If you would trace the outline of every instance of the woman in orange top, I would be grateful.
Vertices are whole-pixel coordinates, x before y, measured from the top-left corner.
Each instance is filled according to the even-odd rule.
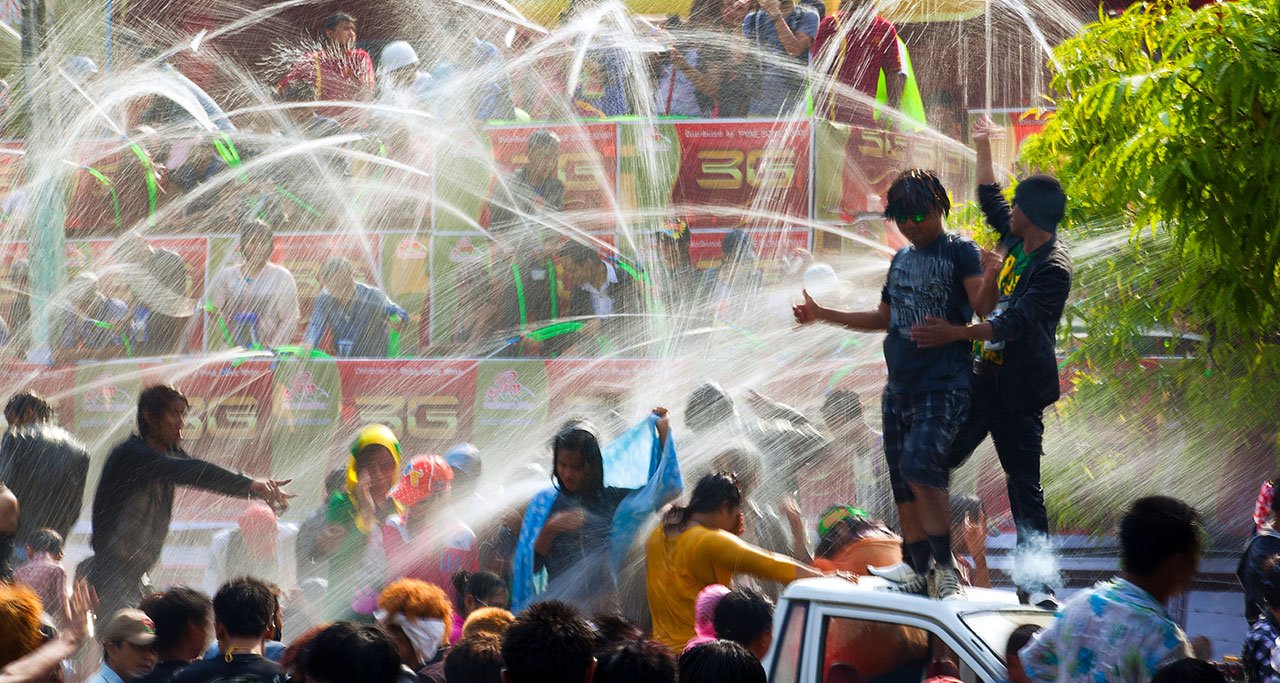
[[[701,590],[711,584],[729,584],[735,574],[745,574],[785,584],[797,579],[821,576],[822,572],[787,557],[767,552],[741,540],[738,536],[743,531],[742,498],[736,483],[728,474],[718,473],[704,476],[695,487],[688,506],[673,508],[662,525],[653,532],[647,543],[647,588],[655,638],[677,652],[695,635],[695,600]]]

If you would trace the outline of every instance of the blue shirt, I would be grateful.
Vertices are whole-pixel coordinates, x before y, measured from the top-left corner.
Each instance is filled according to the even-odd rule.
[[[389,299],[380,289],[356,282],[354,295],[349,303],[343,303],[324,290],[315,301],[311,319],[304,336],[305,343],[317,345],[327,330],[332,330],[338,357],[387,357],[389,315],[396,315],[407,319],[407,312]]]
[[[86,681],[86,683],[124,683],[124,680],[108,666],[104,663],[97,672]]]
[[[807,87],[809,50],[798,56],[791,56],[782,44],[773,21],[762,9],[746,15],[743,25],[743,33],[751,44],[757,57],[760,71],[759,90],[752,99],[749,109],[749,115],[769,117],[791,116],[802,102]],[[821,17],[812,8],[797,6],[784,19],[794,34],[807,34],[811,40],[816,37]]]
[[[272,640],[268,640],[265,645],[264,650],[264,657],[269,660],[278,663],[280,662],[286,648],[284,644],[278,641]],[[207,648],[202,659],[209,660],[219,657],[221,653],[219,644],[215,641]]]
[[[925,322],[927,317],[937,317],[958,325],[968,324],[974,315],[964,283],[966,279],[981,275],[978,248],[973,241],[947,231],[921,250],[909,244],[893,256],[881,301],[890,304],[891,318],[884,345],[889,387],[893,392],[910,394],[968,388],[971,371],[971,342],[959,342],[931,349],[920,349],[910,337],[911,326]]]
[[[64,314],[61,342],[64,347],[76,347],[82,345],[86,348],[98,349],[122,343],[121,332],[125,331],[124,324],[128,317],[129,309],[125,302],[98,294],[94,303],[89,306],[88,317],[82,317],[70,311]],[[108,323],[112,327],[101,327],[97,322]]]
[[[457,66],[453,61],[443,61],[437,64],[416,94],[421,99],[430,101],[433,96],[438,96],[457,74],[460,68],[467,70],[466,76],[470,89],[466,91],[474,106],[474,117],[479,120],[510,120],[514,118],[514,107],[509,77],[500,50],[492,43],[473,38],[470,44],[471,48],[466,62]]]

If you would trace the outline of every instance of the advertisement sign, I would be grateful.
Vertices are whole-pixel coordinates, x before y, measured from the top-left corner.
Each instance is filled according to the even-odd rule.
[[[619,140],[617,124],[604,123],[569,126],[517,127],[492,128],[488,131],[494,164],[502,173],[510,175],[522,169],[528,163],[527,144],[530,135],[541,127],[560,137],[561,145],[555,174],[564,185],[563,210],[565,219],[581,230],[612,230],[616,203]]]
[[[485,360],[477,366],[474,402],[474,439],[480,445],[500,443],[504,432],[535,429],[543,424],[547,415],[547,394],[548,386],[545,361],[540,360]]]
[[[478,362],[469,360],[411,360],[397,361],[364,360],[339,363],[342,397],[341,432],[350,435],[366,424],[377,423],[387,425],[398,435],[405,455],[442,452],[453,444],[471,439]]]
[[[272,411],[274,419],[271,442],[271,473],[276,477],[294,479],[290,490],[300,494],[296,504],[308,509],[321,501],[323,479],[331,459],[330,448],[334,434],[340,426],[341,388],[340,376],[336,361],[289,360],[278,363],[272,375]]]

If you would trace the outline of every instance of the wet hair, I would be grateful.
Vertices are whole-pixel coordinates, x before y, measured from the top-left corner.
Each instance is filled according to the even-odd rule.
[[[721,385],[715,382],[707,382],[695,389],[690,395],[686,405],[685,416],[685,421],[689,428],[695,431],[699,431],[719,425],[732,418],[736,411],[733,400]]]
[[[597,654],[597,664],[592,683],[672,683],[676,682],[677,668],[676,658],[666,646],[651,640],[631,640],[611,643]]]
[[[681,683],[766,683],[767,679],[762,663],[743,646],[735,642],[724,640],[716,640],[700,644],[683,652],[678,661],[678,678]]]
[[[0,668],[22,658],[40,647],[44,638],[41,628],[41,618],[42,608],[38,596],[28,588],[18,585],[10,585],[0,582]]]
[[[1028,219],[1039,228],[1054,234],[1065,213],[1067,196],[1060,182],[1053,175],[1037,174],[1019,181],[1014,191],[1013,205],[1019,208]]]
[[[455,607],[458,613],[463,613],[465,609],[465,597],[470,596],[475,600],[483,602],[484,598],[498,589],[507,589],[506,583],[497,574],[487,571],[471,572],[464,569],[454,573],[451,578],[456,598]]]
[[[315,102],[316,98],[315,88],[308,82],[301,80],[294,80],[284,87],[280,94],[280,101],[288,103]]]
[[[935,172],[916,168],[902,171],[895,179],[886,194],[886,206],[883,216],[892,219],[896,216],[918,212],[929,214],[936,213],[943,215],[949,214],[951,206],[946,190]]]
[[[339,255],[335,255],[327,258],[322,264],[317,275],[318,279],[322,280],[330,278],[343,273],[354,273],[354,269],[350,261],[344,257]]]
[[[262,238],[269,242],[274,239],[275,232],[273,227],[267,222],[259,218],[246,221],[241,225],[239,236],[241,246],[245,241],[250,241],[256,238]]]
[[[482,633],[465,637],[450,648],[444,660],[444,673],[446,681],[464,681],[470,683],[501,683],[501,674],[503,666],[501,637],[493,634]]]
[[[38,552],[44,552],[55,556],[63,553],[64,539],[56,530],[48,528],[42,528],[29,534],[24,544],[33,551]]]
[[[574,240],[570,240],[563,245],[560,252],[561,257],[572,263],[577,264],[587,263],[601,260],[598,251],[593,247],[587,244]]]
[[[579,453],[583,459],[585,475],[583,489],[575,494],[584,497],[601,495],[603,491],[603,457],[595,427],[586,421],[570,421],[552,439],[552,481],[558,491],[565,492],[556,470],[560,451],[571,451]]]
[[[1211,663],[1193,658],[1184,658],[1166,665],[1157,671],[1150,683],[1226,683],[1225,675]]]
[[[503,636],[515,620],[515,615],[508,610],[496,607],[484,607],[476,610],[467,616],[462,628],[461,634],[464,638],[473,636],[477,634],[489,634]]]
[[[527,153],[531,153],[538,149],[547,148],[554,148],[558,149],[561,145],[561,140],[559,136],[551,130],[545,129],[539,129],[532,132],[527,139],[526,147]]]
[[[863,418],[863,406],[860,396],[855,392],[848,390],[837,390],[827,394],[822,405],[821,412],[824,421],[829,428],[834,422],[841,420],[852,421]]]
[[[714,610],[713,624],[717,638],[732,641],[747,647],[772,629],[774,605],[764,594],[752,588],[739,588],[731,591],[720,599]]]
[[[1005,655],[1006,661],[1013,657],[1017,657],[1019,651],[1029,643],[1041,627],[1032,623],[1027,623],[1019,626],[1013,630],[1007,642],[1005,650]]]
[[[329,627],[330,623],[323,623],[315,626],[293,639],[285,649],[279,663],[282,670],[288,675],[296,666],[299,670],[305,670],[305,660],[308,646],[317,635]]]
[[[357,24],[356,18],[352,15],[346,12],[337,12],[327,16],[322,22],[323,30],[328,31],[336,29],[341,24],[345,22],[349,22],[353,24]]]
[[[324,482],[324,488],[327,498],[340,489],[345,485],[347,473],[345,468],[335,468],[326,475]]]
[[[181,401],[185,406],[189,406],[189,401],[183,393],[170,385],[162,384],[148,387],[139,394],[137,410],[137,424],[140,435],[145,438],[149,435],[150,429],[144,416],[154,417],[168,409],[173,403]]]
[[[448,625],[452,624],[453,610],[447,595],[443,589],[431,583],[416,579],[400,579],[387,586],[380,595],[376,603],[380,610],[389,614],[403,614],[408,617],[438,619]],[[449,631],[445,631],[443,642],[448,643]]]
[[[721,249],[724,262],[730,262],[742,259],[753,259],[755,255],[753,241],[749,233],[741,229],[733,229],[726,233],[721,241]]]
[[[400,679],[401,661],[395,642],[386,631],[372,624],[359,624],[351,622],[339,622],[329,626],[315,636],[306,648],[302,658],[304,670],[308,679],[325,681],[329,683],[395,683]]]
[[[763,467],[763,454],[748,442],[739,442],[728,447],[718,453],[712,461],[715,462],[727,459],[729,463],[728,473],[735,477],[740,491],[746,488],[745,494],[750,494],[752,487],[759,484]]]
[[[977,496],[956,494],[951,496],[949,502],[949,521],[952,529],[956,529],[962,525],[967,514],[975,524],[979,522],[980,516],[985,514],[985,502]]]
[[[29,410],[34,413],[36,421],[45,422],[52,420],[54,411],[50,403],[42,395],[30,390],[26,390],[13,395],[6,404],[4,411],[5,418],[11,423],[21,419],[24,413]]]
[[[883,521],[866,516],[854,515],[842,519],[837,522],[821,536],[814,552],[814,557],[830,559],[841,552],[852,541],[868,536],[874,532],[878,532],[885,537],[893,537],[893,533]]]
[[[1120,522],[1118,532],[1121,554],[1121,566],[1124,571],[1141,576],[1153,575],[1167,559],[1176,554],[1197,552],[1200,546],[1201,521],[1198,512],[1191,506],[1179,500],[1165,496],[1152,496],[1136,500],[1127,507]]]
[[[212,603],[216,622],[232,637],[256,637],[267,633],[272,629],[279,604],[277,596],[271,585],[261,580],[249,577],[241,577],[232,580],[221,586],[213,598]]]
[[[502,647],[502,658],[511,683],[559,683],[584,680],[592,665],[593,657],[594,634],[589,624],[570,606],[558,601],[548,601],[535,604],[522,611],[504,636]]]
[[[187,587],[173,587],[163,592],[150,595],[143,599],[140,607],[154,623],[156,636],[153,647],[162,655],[177,646],[185,635],[190,624],[204,625],[205,621],[213,610],[213,604],[209,597],[197,590]]]
[[[742,496],[735,479],[730,475],[722,472],[704,475],[697,483],[691,495],[689,505],[682,507],[673,507],[669,515],[677,525],[685,524],[693,514],[713,512],[726,504],[733,506],[741,506]]]
[[[1266,558],[1261,562],[1260,575],[1261,580],[1259,588],[1263,602],[1271,609],[1280,609],[1280,553]]]
[[[609,612],[599,612],[591,617],[590,621],[595,630],[597,646],[602,647],[611,643],[635,640],[643,637],[643,632],[620,614]]]

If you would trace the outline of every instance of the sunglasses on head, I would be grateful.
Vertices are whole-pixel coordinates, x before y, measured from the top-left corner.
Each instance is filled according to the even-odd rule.
[[[892,215],[892,218],[895,222],[900,224],[910,221],[918,223],[924,221],[927,215],[924,211],[917,211],[912,213],[904,213]]]

